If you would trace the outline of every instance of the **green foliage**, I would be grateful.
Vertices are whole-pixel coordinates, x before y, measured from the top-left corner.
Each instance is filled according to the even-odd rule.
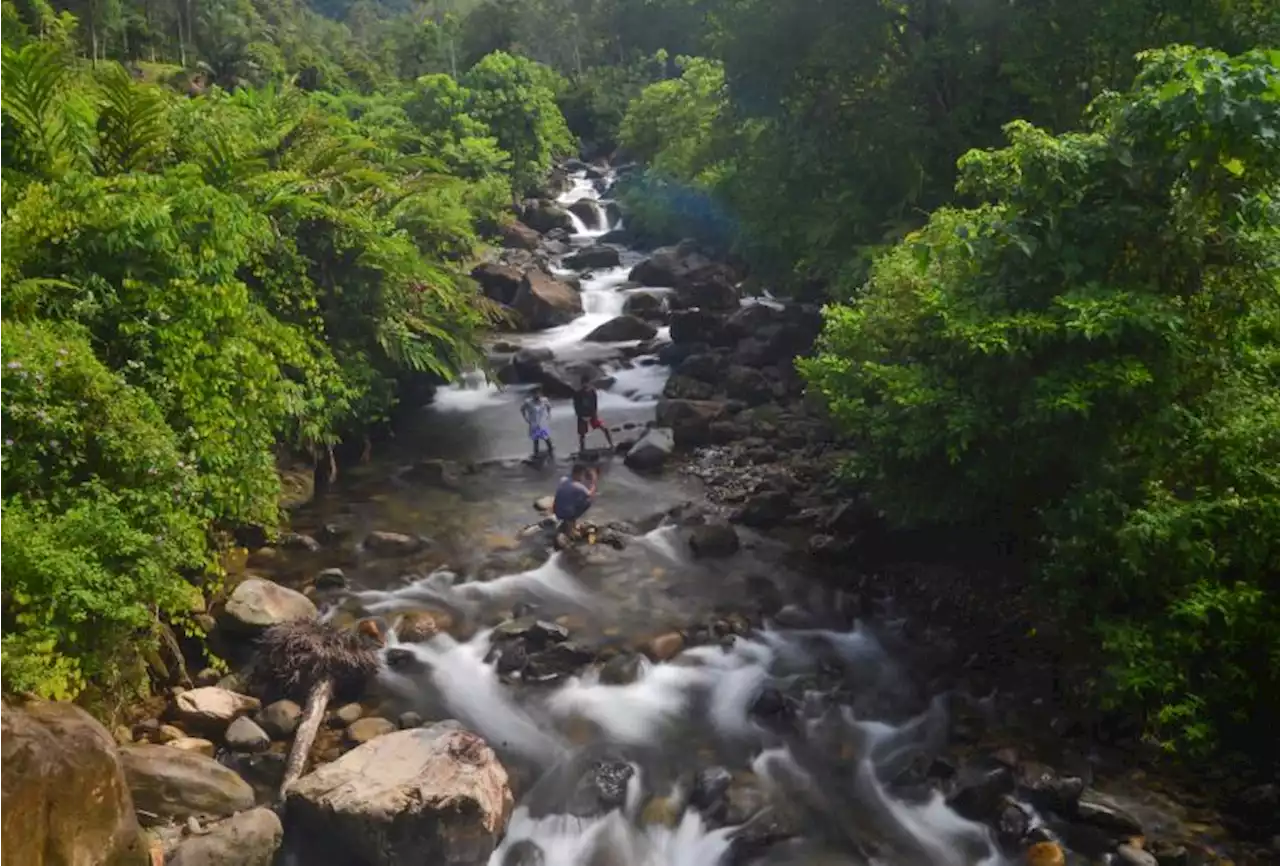
[[[853,469],[899,520],[984,521],[1044,533],[1043,572],[1070,612],[1092,619],[1112,654],[1108,697],[1148,708],[1150,729],[1163,742],[1193,750],[1207,747],[1219,733],[1276,711],[1279,597],[1274,582],[1280,564],[1280,289],[1280,54],[1256,52],[1231,58],[1213,52],[1173,49],[1148,53],[1132,91],[1096,103],[1096,132],[1055,136],[1022,122],[1009,124],[1007,149],[971,152],[960,161],[960,191],[986,203],[968,210],[945,208],[878,261],[866,286],[845,305],[830,306],[820,355],[800,366],[839,422],[861,442]]]

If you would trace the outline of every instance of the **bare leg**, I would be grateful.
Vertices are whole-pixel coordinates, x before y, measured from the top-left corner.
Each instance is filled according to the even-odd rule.
[[[606,439],[608,445],[611,450],[614,448],[614,442],[612,438],[611,434],[607,426],[602,426],[601,429]]]

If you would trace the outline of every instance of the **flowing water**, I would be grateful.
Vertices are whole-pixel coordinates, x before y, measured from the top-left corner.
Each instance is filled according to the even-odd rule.
[[[894,623],[867,620],[858,600],[804,577],[802,561],[780,544],[741,529],[742,550],[723,559],[692,558],[684,518],[670,510],[699,493],[680,477],[644,478],[605,456],[593,522],[616,525],[628,543],[620,550],[599,544],[546,556],[547,542],[531,503],[552,491],[567,462],[539,466],[522,462],[528,445],[518,413],[519,388],[499,389],[477,373],[441,395],[380,459],[378,467],[440,457],[475,465],[442,488],[375,469],[347,481],[341,496],[315,504],[303,519],[341,522],[355,534],[372,527],[429,535],[437,544],[409,565],[389,568],[353,552],[346,566],[354,587],[326,615],[395,617],[423,609],[446,612],[457,627],[424,643],[390,642],[381,683],[393,709],[459,719],[485,737],[510,769],[518,805],[491,866],[702,866],[749,862],[963,866],[1003,862],[990,830],[957,816],[915,771],[946,743],[948,701],[913,682]],[[506,642],[499,624],[516,613],[562,624],[592,664],[520,676],[502,671]],[[601,357],[617,347],[583,346],[581,336],[621,311],[627,270],[639,256],[624,250],[624,265],[583,278],[584,316],[569,325],[522,338],[526,345],[549,347],[560,357]],[[605,361],[616,382],[600,396],[601,415],[627,439],[648,422],[668,372],[651,359]],[[634,652],[677,628],[691,636],[686,646],[651,652],[658,662]],[[556,404],[552,431],[558,442],[575,443],[570,407]],[[590,243],[611,226],[605,218],[577,234],[575,244]],[[564,201],[597,194],[587,179],[577,176]]]

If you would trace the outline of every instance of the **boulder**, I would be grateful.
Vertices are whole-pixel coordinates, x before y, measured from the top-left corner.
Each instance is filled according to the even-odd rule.
[[[286,809],[300,832],[370,866],[420,866],[425,863],[459,866],[485,863],[503,832],[513,805],[507,774],[488,744],[454,722],[395,732],[374,739],[297,781],[288,791]]]
[[[726,372],[724,380],[725,393],[732,399],[741,400],[752,406],[762,405],[771,401],[775,396],[772,383],[759,370],[740,365],[731,365]]]
[[[638,291],[628,293],[624,301],[623,312],[625,314],[652,321],[662,321],[666,319],[667,315],[665,299],[662,295],[654,292],[647,292]]]
[[[550,276],[540,269],[525,272],[512,306],[530,328],[540,330],[568,323],[583,312],[581,296],[568,284]]]
[[[526,201],[522,213],[522,221],[536,231],[544,234],[559,229],[573,231],[573,221],[568,211],[550,200],[543,199]]]
[[[624,458],[625,464],[632,469],[643,472],[660,470],[668,457],[673,453],[675,446],[674,434],[670,428],[656,427],[647,431],[627,452]]]
[[[229,632],[255,634],[275,625],[292,621],[314,619],[318,613],[315,604],[301,593],[262,578],[251,577],[239,582],[226,602],[219,620],[220,625]]]
[[[599,683],[607,685],[628,685],[636,681],[643,667],[642,658],[639,654],[624,652],[611,658],[601,669],[599,675]]]
[[[314,587],[321,591],[340,590],[346,588],[347,584],[345,573],[341,568],[334,567],[324,569],[317,574],[313,582]]]
[[[633,267],[629,274],[629,280],[645,286],[678,288],[690,274],[712,265],[713,261],[697,251],[695,243],[688,241],[684,241],[675,246],[663,247],[656,250],[646,259]]]
[[[517,220],[502,227],[500,231],[502,246],[509,249],[535,250],[541,238],[538,232],[529,226]]]
[[[517,268],[507,264],[492,262],[485,262],[475,267],[470,274],[476,280],[485,296],[493,300],[506,305],[512,304],[518,291],[523,273]]]
[[[564,642],[569,639],[569,632],[565,627],[557,623],[540,620],[535,616],[530,615],[509,619],[501,623],[493,629],[492,640],[497,641],[521,639],[535,650],[551,644]]]
[[[395,625],[396,634],[400,641],[408,643],[420,643],[431,639],[441,632],[448,632],[453,625],[453,617],[445,611],[429,610],[407,612],[402,615]]]
[[[187,836],[166,860],[166,866],[270,866],[283,838],[283,827],[275,812],[267,808],[255,808],[238,814],[205,828],[204,834]]]
[[[673,374],[665,381],[662,393],[664,397],[681,400],[694,401],[707,401],[713,399],[716,395],[716,387],[710,383],[679,374]]]
[[[270,736],[281,739],[292,737],[300,721],[302,709],[296,702],[289,700],[279,700],[270,704],[263,709],[260,721],[263,728]]]
[[[1144,832],[1141,821],[1127,811],[1115,798],[1094,789],[1087,789],[1079,799],[1076,805],[1076,819],[1081,823],[1089,825],[1120,837],[1141,836]]]
[[[586,342],[619,342],[651,339],[657,334],[657,328],[635,316],[621,315],[599,326],[583,338]]]
[[[710,440],[709,429],[712,422],[720,420],[726,416],[728,410],[723,402],[705,400],[663,399],[658,402],[656,409],[656,422],[658,427],[666,427],[672,430],[675,443],[679,448],[709,444]]]
[[[673,371],[673,374],[707,383],[713,384],[723,381],[725,373],[723,364],[720,356],[714,353],[708,352],[686,356]]]
[[[1014,775],[1008,767],[997,762],[967,765],[960,770],[951,793],[947,800],[948,805],[963,817],[976,821],[997,823],[1006,796],[1012,794],[1015,788]]]
[[[372,716],[356,720],[348,727],[345,733],[345,738],[348,744],[358,746],[395,731],[397,727],[396,723],[382,717]]]
[[[578,270],[588,270],[618,267],[621,263],[619,251],[613,247],[602,245],[596,245],[584,249],[565,258],[564,263],[566,267]]]
[[[168,741],[165,745],[172,748],[206,757],[213,758],[216,752],[216,746],[211,740],[197,737],[181,736]]]
[[[580,198],[569,205],[567,210],[581,220],[587,230],[596,230],[606,228],[605,215],[602,209],[596,201],[589,198]]]
[[[231,723],[227,730],[224,738],[228,747],[234,751],[255,753],[265,751],[270,748],[271,738],[259,725],[247,717],[240,717]]]
[[[734,527],[727,522],[719,520],[710,520],[705,523],[691,528],[688,540],[689,547],[696,558],[721,558],[731,556],[740,549],[740,541]]]
[[[673,658],[683,650],[685,643],[683,635],[679,632],[673,631],[658,636],[649,641],[644,648],[645,655],[655,662],[664,662]]]
[[[192,728],[207,731],[222,731],[237,718],[260,708],[259,700],[215,685],[185,691],[178,695],[174,704],[174,713],[179,720]]]
[[[695,343],[712,345],[721,341],[723,325],[723,318],[713,313],[702,310],[677,310],[670,315],[670,333],[673,343]]]
[[[170,745],[132,745],[121,748],[121,753],[125,774],[137,808],[145,820],[184,819],[188,817],[226,816],[254,807],[253,789],[237,774],[209,757],[199,754],[174,748]]]
[[[746,526],[761,529],[777,526],[785,521],[794,512],[793,497],[789,492],[778,490],[765,490],[753,494],[735,516],[736,520]]]
[[[528,656],[523,675],[525,681],[533,683],[546,683],[559,681],[574,673],[593,660],[594,655],[590,648],[573,641],[551,644],[544,649]]]
[[[708,311],[733,311],[738,309],[740,304],[740,295],[730,276],[722,267],[712,266],[684,276],[678,285],[675,294],[675,299],[682,308],[697,308]]]
[[[321,544],[314,538],[308,535],[290,532],[282,534],[277,545],[280,549],[291,551],[313,553],[321,550]]]
[[[109,732],[79,707],[63,703],[32,702],[20,707],[4,703],[0,710],[3,804],[3,866],[148,866],[150,859],[116,747]]]
[[[375,556],[405,556],[416,552],[424,546],[423,540],[416,536],[387,531],[372,531],[366,537],[363,543],[364,549]]]

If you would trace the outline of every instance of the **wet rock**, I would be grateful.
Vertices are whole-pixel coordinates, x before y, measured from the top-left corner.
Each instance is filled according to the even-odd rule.
[[[286,550],[304,552],[318,552],[321,548],[320,542],[308,535],[296,533],[285,533],[280,537],[279,548]]]
[[[1121,837],[1143,835],[1143,828],[1141,822],[1126,810],[1112,797],[1094,789],[1086,789],[1076,804],[1076,820]]]
[[[498,641],[521,638],[531,650],[537,651],[550,644],[568,641],[569,631],[557,623],[539,620],[534,615],[520,618],[508,620],[495,627],[492,634],[493,640]]]
[[[784,720],[793,715],[793,709],[786,697],[778,688],[766,685],[752,703],[749,709],[750,716],[768,720]]]
[[[591,662],[594,656],[590,649],[573,641],[567,641],[562,643],[554,644],[530,656],[524,675],[525,681],[543,683],[557,681],[575,673],[585,665]]]
[[[499,675],[509,676],[522,672],[528,664],[529,654],[524,642],[517,639],[504,642],[492,648],[486,661],[492,664]]]
[[[387,719],[379,717],[365,717],[357,720],[350,724],[346,730],[344,738],[349,745],[357,746],[367,743],[376,738],[394,732],[397,728],[396,724]]]
[[[168,743],[186,736],[185,732],[177,726],[165,724],[160,726],[156,732],[150,739],[154,742],[162,744]]]
[[[664,398],[686,400],[710,400],[716,396],[716,389],[714,385],[678,374],[672,374],[664,384],[663,393]]]
[[[207,667],[200,670],[195,676],[192,681],[194,687],[202,687],[216,685],[222,676],[218,671],[211,667]]]
[[[251,577],[238,584],[227,601],[219,619],[219,624],[230,633],[255,634],[275,625],[296,620],[314,619],[317,615],[317,610],[313,602],[301,593],[261,578]]]
[[[581,250],[565,258],[564,263],[567,268],[578,270],[598,269],[618,267],[620,263],[620,255],[617,249],[603,245],[595,245]]]
[[[131,741],[152,740],[159,731],[161,725],[158,719],[146,719],[132,726],[131,733]]]
[[[537,248],[541,238],[537,231],[520,221],[515,221],[502,226],[500,231],[502,246],[509,249],[519,249],[533,251]]]
[[[215,686],[187,690],[178,696],[174,705],[174,714],[183,723],[197,730],[223,730],[238,717],[259,709],[260,705],[258,699]]]
[[[656,427],[647,431],[625,454],[624,463],[631,469],[644,472],[658,471],[675,450],[674,432],[669,428]]]
[[[621,653],[608,661],[601,669],[599,676],[600,683],[608,685],[627,685],[636,681],[642,668],[642,659],[640,655],[633,653]]]
[[[224,738],[227,746],[233,750],[243,752],[259,752],[267,750],[271,744],[271,738],[260,726],[247,717],[242,716],[231,723],[227,730]]]
[[[700,770],[695,776],[689,799],[689,805],[700,812],[708,822],[714,825],[723,823],[729,807],[728,793],[733,780],[732,774],[723,767],[716,766]]]
[[[534,330],[541,330],[566,324],[583,312],[581,295],[565,282],[554,278],[539,269],[534,269],[525,274],[511,306],[519,313],[528,327]]]
[[[545,866],[546,859],[543,851],[534,841],[527,839],[522,839],[516,841],[508,847],[499,866]]]
[[[397,720],[398,727],[403,730],[411,729],[421,727],[424,721],[421,715],[416,712],[411,711],[407,711],[400,714]]]
[[[534,509],[543,513],[551,513],[554,507],[554,497],[549,495],[541,497],[534,501],[533,505]]]
[[[855,550],[854,543],[851,539],[839,538],[826,534],[815,534],[808,539],[807,546],[808,553],[814,558],[827,563],[837,563],[844,562],[851,558]]]
[[[979,763],[963,767],[954,782],[951,793],[947,800],[948,805],[963,817],[976,821],[996,823],[1005,797],[1015,791],[1015,778],[1009,768],[1000,764]]]
[[[566,210],[577,216],[588,230],[598,230],[606,227],[604,213],[595,200],[583,197],[573,202]],[[566,264],[570,267],[611,267],[617,265],[619,261],[615,260],[612,265],[587,265],[579,266]]]
[[[550,200],[543,199],[525,201],[521,216],[523,222],[532,229],[543,234],[551,232],[556,229],[573,230],[573,221],[568,211]]]
[[[258,808],[240,813],[207,828],[201,835],[187,836],[166,860],[166,866],[270,866],[283,838],[282,824],[273,810],[266,808]]]
[[[683,650],[685,643],[683,634],[673,631],[658,636],[649,641],[644,648],[645,654],[654,661],[659,662],[667,661],[673,658]]]
[[[629,315],[621,315],[597,327],[583,338],[585,342],[620,342],[650,339],[656,335],[657,329],[652,325],[639,318]]]
[[[1066,856],[1063,847],[1055,842],[1040,842],[1031,846],[1026,852],[1025,859],[1027,866],[1066,866]]]
[[[420,643],[428,640],[443,632],[448,632],[453,625],[452,615],[442,611],[416,611],[404,614],[396,621],[395,630],[400,641],[407,643]]]
[[[192,753],[206,757],[213,758],[217,748],[213,742],[205,738],[182,736],[173,739],[163,744],[170,748]]]
[[[270,736],[281,739],[292,737],[300,721],[302,709],[296,702],[289,700],[280,700],[267,705],[262,712],[260,720],[263,728]]]
[[[367,535],[363,543],[364,549],[375,556],[383,556],[388,557],[409,555],[418,551],[424,546],[422,538],[401,533],[385,531],[374,531]]]
[[[625,804],[628,784],[634,774],[634,768],[624,760],[596,761],[591,768],[579,781],[567,804],[566,812],[581,817],[593,817],[619,808]]]
[[[744,400],[748,405],[757,406],[771,402],[775,397],[773,385],[759,370],[739,365],[730,365],[724,379],[724,391],[730,398]]]
[[[717,344],[721,338],[723,323],[721,317],[703,310],[676,310],[670,316],[670,336],[674,344],[689,344],[701,347]]]
[[[317,590],[327,591],[344,589],[347,585],[346,577],[342,569],[338,568],[327,568],[318,573],[314,581],[314,585]]]
[[[1122,844],[1115,849],[1118,862],[1127,866],[1160,866],[1159,862],[1155,856],[1139,847],[1129,844]]]
[[[111,734],[84,711],[71,704],[33,701],[22,707],[5,703],[0,710],[0,737],[3,802],[3,863],[18,866],[145,866],[149,863],[147,846],[139,828],[127,782]]]
[[[709,431],[711,423],[723,419],[727,413],[726,405],[717,401],[701,401],[677,399],[663,399],[658,402],[656,409],[656,426],[672,429],[675,442],[678,447],[693,447],[710,443]]]
[[[623,307],[623,313],[652,321],[661,321],[666,319],[667,313],[664,297],[660,293],[650,292],[630,292],[626,297]]]
[[[254,804],[254,794],[249,785],[234,772],[208,757],[168,745],[164,746],[139,744],[121,748],[121,759],[134,802],[144,822],[169,819],[184,819],[189,816],[224,816],[252,808]]]
[[[1006,804],[1000,812],[999,818],[996,824],[996,828],[1002,841],[1010,847],[1025,837],[1031,825],[1031,816],[1016,803],[1006,800]]]
[[[724,366],[719,355],[709,352],[688,355],[674,370],[672,374],[711,384],[715,384],[721,381],[724,375]]]
[[[503,831],[513,806],[507,773],[485,741],[451,721],[427,727],[390,733],[357,748],[299,780],[288,793],[286,811],[300,832],[321,843],[345,851],[369,866],[420,866],[426,862],[440,866],[468,866],[486,861]]]
[[[1052,767],[1032,762],[1025,762],[1019,768],[1019,789],[1022,796],[1038,810],[1054,812],[1060,815],[1069,815],[1074,813],[1078,802],[1086,787],[1084,780],[1075,776],[1061,777]]]
[[[683,278],[675,293],[675,299],[682,307],[689,308],[693,307],[713,311],[732,311],[738,309],[740,302],[740,295],[732,279],[732,275],[720,266],[712,266],[690,274]]]
[[[629,273],[629,279],[644,286],[667,287],[675,287],[689,272],[711,264],[711,260],[698,252],[694,243],[686,241],[679,245],[659,248],[652,253],[648,258],[634,266]]]
[[[364,716],[364,709],[359,703],[349,703],[339,707],[333,712],[332,717],[339,726],[349,726]]]
[[[688,540],[689,547],[696,558],[721,558],[731,556],[740,549],[741,544],[734,527],[725,521],[713,520],[702,525],[693,527],[690,532]]]
[[[344,541],[349,536],[350,532],[349,528],[336,523],[325,523],[317,533],[317,538],[325,545],[330,546],[338,544]]]
[[[798,605],[790,604],[780,609],[773,618],[776,625],[783,628],[794,629],[810,629],[815,628],[817,624],[815,618],[806,610]]]
[[[793,497],[789,492],[778,490],[765,490],[752,495],[743,507],[735,515],[736,520],[746,526],[761,529],[777,526],[783,523],[793,512]]]

